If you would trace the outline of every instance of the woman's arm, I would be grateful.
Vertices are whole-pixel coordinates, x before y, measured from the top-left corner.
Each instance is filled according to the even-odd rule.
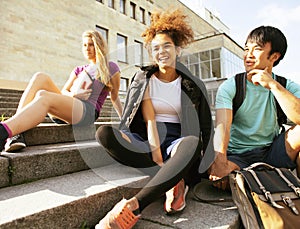
[[[143,117],[146,123],[147,127],[148,140],[149,142],[152,153],[152,157],[153,161],[157,163],[158,165],[162,165],[163,164],[163,160],[160,148],[160,142],[158,134],[156,122],[155,117],[155,113],[151,99],[149,95],[149,89],[147,88],[145,92],[144,98],[142,104],[142,111]]]
[[[63,94],[68,96],[73,97],[74,94],[71,92],[71,88],[73,84],[77,77],[76,74],[72,71],[68,79],[64,85],[61,91],[62,93]]]
[[[116,72],[111,78],[110,83],[111,81],[112,87],[112,91],[110,93],[110,98],[114,108],[118,114],[119,118],[123,117],[122,116],[123,108],[119,97],[120,79],[120,72]]]
[[[75,94],[75,93],[71,91],[71,87],[72,87],[77,77],[75,73],[72,71],[69,77],[69,78],[65,84],[61,91],[62,94],[65,95],[76,98],[82,100],[87,100],[91,94],[92,90],[90,89],[85,90],[83,89],[78,93]]]

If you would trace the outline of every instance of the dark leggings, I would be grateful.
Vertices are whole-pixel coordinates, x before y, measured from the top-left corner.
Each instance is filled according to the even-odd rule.
[[[152,177],[152,178],[141,191],[135,195],[139,203],[139,210],[141,211],[151,203],[156,200],[180,181],[185,175],[196,160],[198,162],[200,150],[201,144],[198,144],[199,139],[194,136],[185,136],[178,146],[175,155],[166,161],[166,163],[161,167],[156,164],[149,156],[149,152],[142,152],[129,142],[124,139],[121,134],[120,131],[110,126],[101,126],[96,133],[96,139],[102,146],[106,148],[109,154],[117,161],[127,166],[137,168]]]

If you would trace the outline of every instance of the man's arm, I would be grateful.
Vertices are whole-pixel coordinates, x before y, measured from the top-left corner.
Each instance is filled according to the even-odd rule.
[[[236,164],[227,160],[227,149],[230,137],[230,130],[232,122],[232,110],[230,109],[217,109],[216,112],[216,126],[214,138],[214,148],[216,155],[215,162],[211,165],[210,170],[210,179],[215,180],[219,179],[225,176],[226,176],[232,171],[239,168]]]
[[[295,96],[282,86],[282,85],[275,81],[270,84],[270,89],[273,94],[284,112],[288,118],[290,120],[294,123],[298,125],[300,125],[300,99]]]
[[[281,107],[283,111],[286,115],[288,119],[295,123],[295,124],[300,125],[300,99],[291,93],[279,83],[277,81],[273,79],[271,74],[272,74],[268,67],[263,70],[255,69],[251,70],[248,74],[248,78],[256,85],[260,84],[262,86],[270,90],[273,94]]]

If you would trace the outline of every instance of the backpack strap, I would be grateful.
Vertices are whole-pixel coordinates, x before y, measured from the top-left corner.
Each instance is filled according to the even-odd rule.
[[[287,123],[287,117],[281,108],[277,100],[275,99],[277,114],[277,120],[280,127],[282,127],[282,125]],[[278,81],[285,89],[286,87],[286,85],[287,79],[284,77],[276,75],[276,81]]]
[[[246,77],[246,73],[239,73],[235,75],[236,93],[233,99],[233,119],[237,111],[242,104],[245,98],[246,94],[246,82],[247,78]],[[277,100],[275,99],[276,108],[277,112],[277,120],[280,127],[282,127],[282,125],[287,123],[287,117],[281,108]],[[285,89],[286,87],[286,85],[287,79],[284,77],[276,75],[276,81],[278,81]]]
[[[245,98],[246,94],[246,82],[247,78],[246,77],[246,73],[239,73],[235,75],[235,79],[236,91],[235,95],[233,99],[233,117],[234,117],[236,112],[242,104]]]

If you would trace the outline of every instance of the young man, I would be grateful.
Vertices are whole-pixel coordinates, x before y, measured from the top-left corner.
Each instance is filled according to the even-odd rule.
[[[253,30],[248,36],[245,44],[244,61],[246,81],[246,95],[242,104],[233,117],[233,99],[236,92],[235,77],[227,79],[220,87],[217,94],[216,103],[216,129],[214,139],[214,146],[216,154],[216,158],[210,169],[210,180],[217,180],[229,174],[231,171],[244,168],[255,162],[265,162],[277,167],[284,167],[292,169],[296,168],[298,177],[300,176],[300,158],[299,154],[300,148],[300,86],[288,79],[285,88],[276,80],[276,75],[272,72],[272,68],[277,65],[284,56],[287,48],[287,42],[283,33],[276,28],[269,26],[262,26]],[[275,102],[275,98],[289,120],[293,122],[295,126],[280,134]],[[224,187],[224,183],[220,185]]]

